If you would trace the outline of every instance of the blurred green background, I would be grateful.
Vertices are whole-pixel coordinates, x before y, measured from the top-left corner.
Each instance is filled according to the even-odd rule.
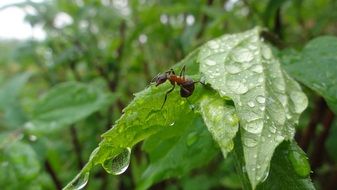
[[[0,7],[0,12],[15,6],[26,12],[25,21],[32,27],[41,27],[45,33],[45,38],[30,38],[23,40],[1,39],[0,44],[0,189],[61,189],[75,176],[88,159],[90,154],[100,141],[100,135],[111,127],[135,93],[145,88],[158,73],[165,71],[193,50],[208,40],[227,33],[241,32],[259,25],[269,29],[264,38],[286,53],[300,51],[309,40],[322,35],[337,35],[337,0],[168,0],[164,1],[148,0],[47,0],[40,2],[28,1]],[[230,159],[223,161],[220,153],[205,166],[179,178],[162,181],[151,189],[241,189],[241,185]],[[141,174],[142,168],[146,168],[147,157],[138,146],[134,152],[130,168],[121,176],[111,176],[98,166],[92,173],[86,189],[133,189]],[[315,174],[313,178],[317,189],[323,189],[330,176],[336,169],[337,152],[335,147],[337,136],[336,130],[332,130],[327,141],[328,154],[324,152],[324,158],[320,164],[314,167]],[[311,104],[303,116],[298,130],[297,139],[301,139],[312,114],[314,103],[319,97],[308,89],[304,89],[310,98]]]

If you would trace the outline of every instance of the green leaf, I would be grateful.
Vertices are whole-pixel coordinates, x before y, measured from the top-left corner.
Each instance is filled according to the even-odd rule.
[[[70,125],[78,121],[83,119],[93,113],[103,108],[108,106],[113,100],[111,96],[102,90],[98,89],[93,86],[88,85],[77,82],[69,82],[61,84],[54,87],[37,103],[33,112],[32,117],[30,122],[26,124],[27,129],[33,132],[38,133],[46,133],[65,126]]]
[[[3,119],[6,123],[7,125],[15,127],[21,127],[21,126],[26,120],[25,114],[23,113],[21,105],[19,99],[20,92],[23,87],[26,83],[31,75],[30,73],[25,73],[23,74],[19,74],[13,77],[0,87],[0,111],[4,111],[4,119]]]
[[[273,55],[270,47],[263,42],[259,37],[260,29],[256,28],[246,32],[230,35],[225,35],[217,39],[210,41],[201,48],[199,56],[200,66],[200,70],[204,75],[206,83],[211,84],[212,88],[218,91],[223,98],[230,98],[234,101],[238,117],[240,118],[241,136],[243,147],[246,168],[252,187],[255,188],[257,184],[263,181],[263,177],[268,173],[271,159],[276,146],[286,139],[292,139],[295,131],[294,127],[298,120],[300,113],[307,107],[307,99],[305,95],[301,90],[300,86],[281,69],[279,62]]]
[[[281,187],[286,187],[290,190],[313,190],[315,189],[309,177],[310,171],[310,167],[309,167],[307,158],[302,150],[298,146],[294,141],[289,142],[285,141],[278,146],[275,152],[271,162],[271,167],[269,176],[265,182],[261,184],[257,187],[258,190],[262,190],[277,189]],[[293,155],[302,155],[297,157],[296,159]],[[294,164],[295,161],[298,165]]]
[[[1,172],[0,177],[0,185],[3,187],[8,187],[7,184],[13,184],[13,188],[21,185],[16,181],[21,181],[21,184],[26,184],[26,187],[29,186],[40,173],[40,164],[37,156],[35,152],[30,145],[19,141],[16,141],[8,144],[4,147],[0,147],[0,165],[1,171],[7,171],[5,172]]]
[[[226,105],[224,100],[221,97],[212,95],[214,96],[204,96],[200,103],[201,113],[204,119],[206,125],[208,129],[217,143],[218,143],[224,156],[225,158],[229,152],[233,149],[234,145],[233,139],[238,131],[238,119],[235,113],[235,108],[230,105]]]
[[[149,153],[150,159],[150,163],[143,173],[138,186],[137,189],[148,189],[153,183],[172,177],[179,177],[187,174],[191,170],[206,164],[215,156],[218,151],[214,146],[212,138],[209,133],[205,128],[201,118],[191,113],[180,118],[176,123],[177,127],[172,127],[172,130],[168,129],[157,134],[145,141],[144,147],[145,151]]]
[[[171,84],[168,82],[157,87],[153,85],[136,94],[134,100],[123,110],[123,114],[111,129],[102,135],[103,139],[100,143],[98,148],[93,151],[87,163],[81,171],[64,189],[70,189],[77,185],[79,181],[83,182],[87,174],[95,165],[100,164],[106,168],[108,168],[107,164],[113,164],[112,160],[113,160],[127,148],[132,148],[137,143],[163,130],[174,127],[178,129],[181,127],[176,124],[177,120],[183,116],[191,114],[193,111],[190,104],[186,99],[181,98],[177,87],[169,96],[164,107],[161,109],[166,91],[171,88]],[[195,63],[199,50],[197,49],[175,66],[187,65],[187,73],[192,74],[198,73],[198,64]],[[189,101],[193,103],[199,99],[201,87],[197,84],[195,91],[192,96],[189,97]]]
[[[337,113],[337,53],[337,37],[326,36],[324,37],[319,37],[311,41],[306,45],[301,54],[299,62],[295,60],[293,64],[286,64],[285,67],[290,74],[298,80],[304,84],[324,97],[327,102],[332,110]]]

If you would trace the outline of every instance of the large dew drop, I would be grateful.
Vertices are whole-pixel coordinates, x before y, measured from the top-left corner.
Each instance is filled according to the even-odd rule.
[[[66,186],[64,189],[65,190],[80,190],[84,188],[88,182],[89,178],[89,172],[85,172],[87,173],[81,173],[77,176],[76,177],[71,183],[71,184]]]
[[[125,172],[129,166],[131,154],[131,149],[129,148],[125,148],[120,154],[113,158],[108,160],[103,163],[103,168],[109,173],[115,175],[119,175]]]

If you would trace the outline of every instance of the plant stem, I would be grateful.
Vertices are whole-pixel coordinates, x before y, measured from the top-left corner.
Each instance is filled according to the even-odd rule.
[[[201,28],[197,35],[196,36],[197,39],[199,39],[203,34],[205,30],[206,27],[207,29],[207,26],[206,26],[209,19],[209,17],[205,14],[203,14],[201,20]],[[213,4],[213,0],[207,0],[207,6],[211,6]]]
[[[82,153],[81,146],[78,139],[77,131],[74,125],[71,125],[70,128],[72,143],[74,147],[77,157],[78,168],[81,169],[82,169],[84,165],[83,163],[82,156],[81,157]]]
[[[57,190],[62,190],[62,185],[60,181],[52,167],[49,161],[47,160],[45,160],[44,164],[47,171],[52,179],[53,182]]]
[[[274,28],[273,30],[275,34],[277,34],[280,39],[283,39],[282,24],[281,10],[280,6],[278,9],[277,7],[276,14],[274,20]]]

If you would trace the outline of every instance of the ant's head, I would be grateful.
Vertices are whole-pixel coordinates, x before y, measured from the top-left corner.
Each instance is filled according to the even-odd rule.
[[[167,82],[165,81],[169,78],[168,77],[167,73],[163,73],[165,74],[161,74],[155,77],[152,81],[156,83],[156,87],[157,86],[165,82]]]

